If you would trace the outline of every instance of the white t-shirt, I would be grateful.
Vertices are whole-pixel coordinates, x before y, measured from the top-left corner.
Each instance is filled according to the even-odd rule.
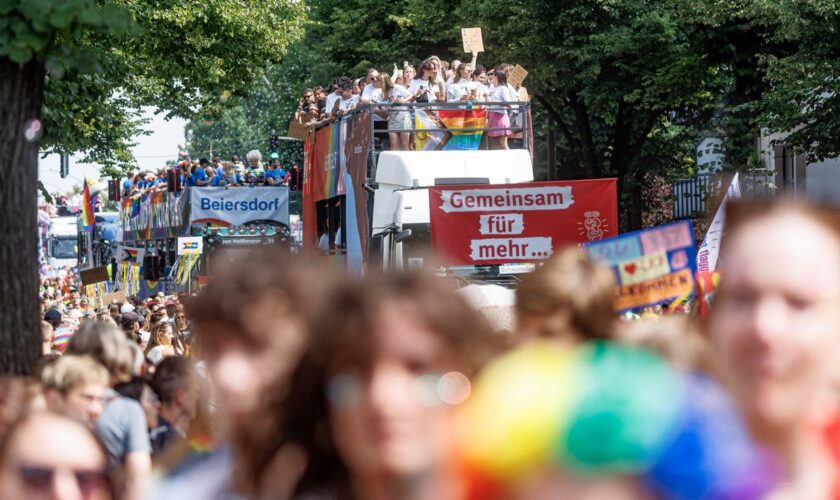
[[[364,88],[360,98],[360,104],[363,100],[366,103],[383,103],[384,101],[382,90],[369,83]],[[374,112],[373,117],[373,121],[382,121],[386,119]],[[380,108],[378,109],[374,109],[374,111],[385,111]]]
[[[427,91],[429,97],[428,102],[437,102],[437,93],[439,89],[438,83],[431,85],[429,81],[424,79],[418,79],[416,78],[411,81],[408,90],[411,95],[417,95],[417,92],[422,89]]]
[[[369,83],[364,88],[360,100],[363,101],[373,103],[380,103],[384,102],[382,90]]]
[[[331,113],[333,110],[336,101],[340,99],[340,95],[333,92],[326,97],[326,104],[325,109],[326,113]]]
[[[387,101],[393,104],[399,101],[400,103],[405,102],[412,95],[404,85],[395,84],[393,88],[390,90],[389,95]],[[402,110],[407,109],[403,106],[395,106],[391,108],[394,110]]]
[[[509,84],[491,87],[489,100],[492,102],[514,102],[518,101],[518,92]]]
[[[344,99],[343,97],[339,99],[338,110],[340,111],[347,112],[355,108],[359,101],[359,95],[353,95],[348,99]]]
[[[169,346],[158,345],[152,348],[149,352],[147,356],[148,360],[154,365],[158,365],[165,357],[174,353],[173,347]]]
[[[466,79],[462,79],[457,82],[453,82],[447,85],[446,90],[447,102],[459,101],[463,95],[468,95],[470,91],[474,89],[477,91],[479,83]]]

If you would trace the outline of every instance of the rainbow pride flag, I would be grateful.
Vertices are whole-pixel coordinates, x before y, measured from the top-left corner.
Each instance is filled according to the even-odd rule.
[[[95,197],[91,196],[89,179],[85,176],[83,191],[82,216],[83,225],[85,231],[92,232],[95,222],[94,213]]]
[[[69,330],[60,330],[54,334],[52,342],[52,347],[53,351],[59,352],[63,353],[73,335],[73,331]]]
[[[485,109],[477,108],[475,109],[450,109],[433,111],[415,110],[415,128],[419,130],[415,131],[415,149],[419,151],[444,150],[478,150],[484,130],[474,130],[460,131],[464,129],[483,129],[487,122],[487,113]]]

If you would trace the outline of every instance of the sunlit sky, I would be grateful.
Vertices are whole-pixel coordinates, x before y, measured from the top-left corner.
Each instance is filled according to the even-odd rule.
[[[165,120],[162,115],[155,115],[150,108],[145,114],[152,121],[145,127],[153,133],[147,136],[141,136],[134,139],[137,145],[132,149],[140,169],[160,168],[165,165],[165,161],[177,159],[179,146],[185,142],[184,133],[185,121],[181,119]],[[78,163],[81,156],[71,157],[69,178],[61,179],[59,173],[60,161],[58,155],[51,155],[39,161],[39,178],[43,183],[48,191],[52,193],[60,193],[70,191],[74,185],[81,185],[85,175],[93,180],[99,178],[99,171],[96,165]]]

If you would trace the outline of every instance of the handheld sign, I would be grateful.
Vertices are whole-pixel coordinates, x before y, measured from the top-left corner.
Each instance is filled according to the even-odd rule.
[[[106,266],[101,266],[78,271],[81,283],[85,286],[109,281],[109,274]]]
[[[203,251],[203,241],[202,237],[178,237],[178,245],[177,254],[182,255],[201,254]]]
[[[464,51],[467,53],[478,52],[484,52],[483,42],[481,28],[477,27],[478,28],[461,28]]]
[[[528,74],[527,70],[518,64],[510,70],[508,77],[508,82],[516,88],[520,87]]]
[[[618,289],[615,307],[617,311],[622,311],[668,303],[692,297],[694,292],[695,252],[692,225],[688,220],[649,229],[623,234],[619,236],[590,243],[586,245],[588,252],[595,260],[612,267]]]

